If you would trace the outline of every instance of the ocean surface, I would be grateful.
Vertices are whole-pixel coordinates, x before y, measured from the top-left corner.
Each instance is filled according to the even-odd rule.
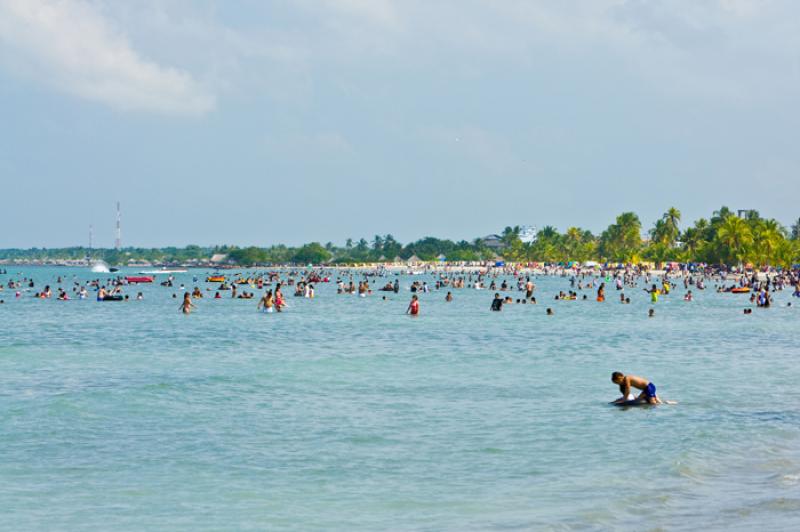
[[[176,275],[176,289],[147,284],[125,289],[133,297],[142,290],[143,301],[112,302],[36,300],[29,291],[19,300],[6,288],[0,296],[0,481],[0,530],[13,530],[798,530],[800,525],[800,299],[790,308],[791,290],[776,294],[775,307],[743,315],[748,296],[694,290],[696,301],[682,302],[682,286],[652,307],[642,290],[626,290],[633,304],[621,305],[613,286],[605,303],[589,301],[552,301],[554,293],[571,288],[565,278],[536,277],[538,305],[510,305],[498,314],[487,311],[493,292],[454,289],[454,302],[445,303],[445,290],[421,295],[421,317],[405,317],[412,277],[403,275],[399,295],[337,296],[335,284],[318,284],[315,300],[286,296],[290,307],[282,314],[257,313],[255,300],[201,298],[193,315],[181,315],[178,284],[206,287],[204,270]],[[623,409],[607,405],[620,394],[609,378],[613,370],[645,376],[657,384],[659,395],[679,405]],[[37,290],[63,276],[64,283],[108,276],[77,269],[10,267],[0,282],[32,275]],[[433,284],[433,276],[413,276]]]

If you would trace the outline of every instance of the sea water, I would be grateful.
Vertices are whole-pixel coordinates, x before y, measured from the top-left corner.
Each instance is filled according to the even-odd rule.
[[[488,529],[615,530],[650,529],[787,530],[800,528],[800,395],[798,377],[800,301],[790,308],[791,290],[776,294],[774,307],[743,315],[748,296],[694,290],[696,301],[684,303],[682,286],[653,306],[642,289],[626,289],[633,303],[623,306],[612,288],[605,303],[596,303],[592,289],[587,301],[553,301],[553,294],[570,288],[567,278],[536,277],[538,305],[508,305],[499,313],[489,311],[493,291],[453,290],[454,301],[445,303],[445,290],[421,294],[421,317],[405,316],[411,279],[435,283],[433,276],[402,276],[400,294],[337,295],[335,284],[316,284],[316,299],[295,298],[285,289],[289,306],[284,313],[258,313],[255,300],[204,297],[190,316],[180,314],[181,285],[206,287],[204,271],[176,275],[174,288],[146,284],[125,288],[132,300],[117,302],[39,300],[28,291],[19,300],[6,288],[0,299],[0,506],[0,528],[7,530],[276,530],[483,530]],[[623,409],[607,405],[620,394],[609,378],[614,370],[645,376],[656,384],[661,398],[679,401],[679,405]],[[13,268],[0,281],[32,275],[37,290],[63,276],[63,286],[98,276],[78,269]],[[376,287],[395,278],[377,279]]]

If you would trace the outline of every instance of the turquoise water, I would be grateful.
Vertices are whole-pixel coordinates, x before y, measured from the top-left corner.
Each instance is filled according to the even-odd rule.
[[[316,300],[288,297],[290,308],[283,314],[257,314],[255,300],[199,299],[195,314],[182,316],[170,289],[157,286],[130,287],[126,293],[144,292],[145,300],[117,303],[16,299],[8,289],[0,293],[0,379],[0,528],[20,530],[233,529],[361,530],[581,529],[764,530],[800,528],[800,476],[799,307],[786,307],[791,291],[777,294],[775,307],[741,314],[748,297],[695,290],[696,302],[682,302],[682,288],[655,305],[656,317],[648,319],[648,294],[630,290],[632,305],[620,305],[613,289],[607,303],[552,301],[554,292],[570,289],[566,279],[537,277],[539,305],[511,305],[499,313],[488,312],[492,292],[454,289],[455,302],[445,303],[443,291],[421,294],[421,318],[404,317],[411,277],[402,277],[403,291],[383,302],[380,293],[364,299],[335,293],[335,284],[318,284]],[[619,394],[608,378],[613,369],[646,376],[658,385],[660,397],[680,401],[679,405],[624,410],[606,405]],[[11,272],[33,275],[39,288],[61,276],[88,279],[94,275],[73,269],[13,268]],[[191,273],[175,277],[191,288]]]

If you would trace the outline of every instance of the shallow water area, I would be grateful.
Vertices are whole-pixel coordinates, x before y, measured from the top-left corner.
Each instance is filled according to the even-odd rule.
[[[405,316],[411,280],[436,281],[432,276],[400,276],[400,294],[337,295],[335,283],[319,283],[315,300],[289,296],[286,313],[257,313],[256,300],[214,299],[209,291],[189,317],[179,313],[180,285],[207,287],[204,270],[175,275],[175,288],[147,285],[125,287],[132,300],[119,302],[38,300],[28,291],[18,300],[8,288],[0,293],[0,369],[3,385],[0,391],[0,529],[199,529],[375,530],[568,529],[800,529],[800,394],[797,390],[800,301],[790,307],[791,290],[776,293],[774,307],[742,315],[748,296],[693,290],[696,300],[684,303],[682,286],[653,306],[641,288],[625,290],[632,304],[621,305],[613,288],[602,304],[586,289],[587,301],[553,301],[556,292],[571,289],[566,278],[536,277],[538,305],[508,305],[499,313],[488,312],[493,291],[453,289],[454,302],[444,302],[447,289],[421,294],[421,317]],[[613,370],[645,376],[657,384],[659,395],[679,405],[625,409],[607,405],[620,394],[608,378]],[[79,269],[10,267],[0,282],[31,276],[39,289],[62,275],[64,287],[99,276]],[[377,278],[375,287],[395,279]]]

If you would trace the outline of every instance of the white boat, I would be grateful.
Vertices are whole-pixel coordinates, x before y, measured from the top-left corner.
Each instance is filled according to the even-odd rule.
[[[168,269],[164,268],[164,269],[149,270],[141,271],[140,270],[139,274],[144,275],[169,274],[176,274],[187,273],[188,269]]]

